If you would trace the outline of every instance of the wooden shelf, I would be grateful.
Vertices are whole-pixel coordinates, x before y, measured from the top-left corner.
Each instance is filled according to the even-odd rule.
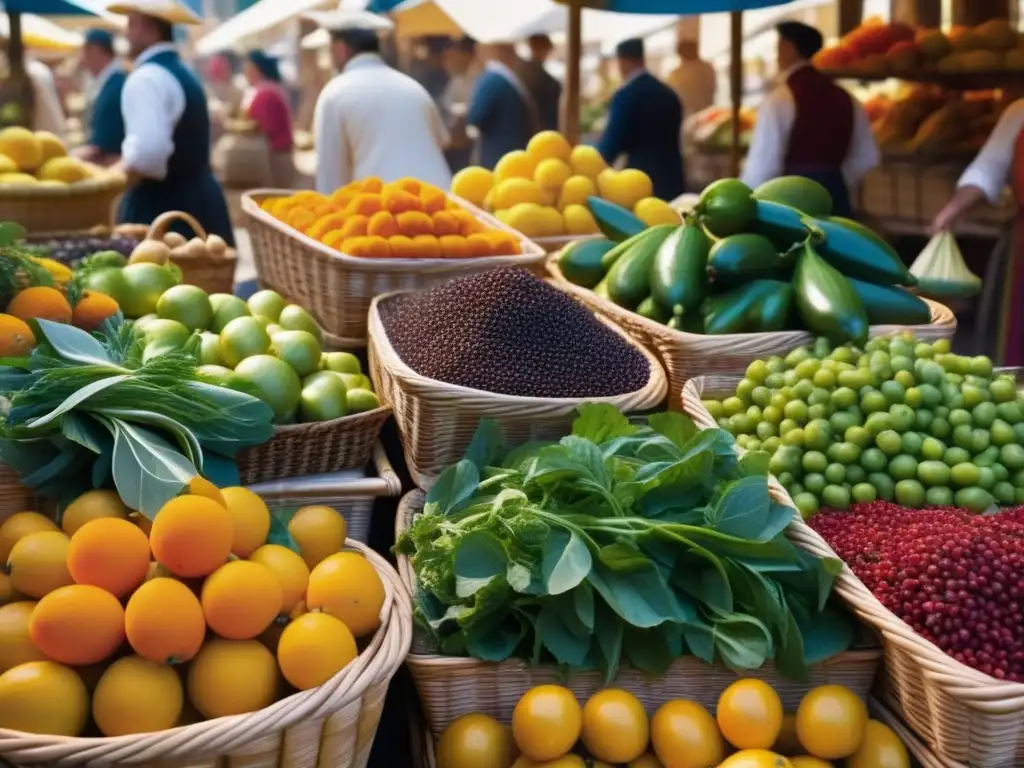
[[[920,70],[909,72],[870,73],[853,69],[849,70],[822,70],[823,74],[836,79],[856,80],[862,82],[881,82],[892,78],[909,82],[938,85],[953,90],[989,90],[1024,84],[1024,70],[1003,70],[960,72],[942,72],[934,70]]]

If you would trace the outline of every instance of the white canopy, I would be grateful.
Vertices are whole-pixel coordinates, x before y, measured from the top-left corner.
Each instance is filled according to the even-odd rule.
[[[297,19],[304,14],[311,11],[339,7],[338,0],[261,0],[218,26],[210,33],[197,41],[195,48],[197,55],[209,55],[241,45],[247,39],[280,24]],[[340,7],[360,9],[367,5],[368,0],[342,0]]]
[[[31,49],[52,50],[73,50],[81,46],[84,42],[83,37],[80,33],[68,30],[45,18],[31,14],[23,14],[21,18],[22,28],[22,38],[26,46]],[[7,39],[10,33],[8,16],[0,14],[0,38]]]

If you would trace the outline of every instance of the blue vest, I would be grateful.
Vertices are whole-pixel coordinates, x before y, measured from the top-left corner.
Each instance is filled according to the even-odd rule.
[[[121,105],[121,94],[128,75],[122,68],[111,73],[98,92],[91,106],[91,134],[88,143],[107,155],[119,155],[125,136],[125,131]]]
[[[162,213],[173,210],[191,213],[210,234],[218,234],[233,246],[233,232],[227,205],[222,188],[212,173],[210,160],[211,130],[206,94],[194,73],[182,63],[175,51],[163,51],[146,60],[143,66],[160,66],[170,73],[180,85],[185,95],[185,108],[173,132],[174,151],[168,160],[166,177],[162,180],[145,179],[127,191],[122,200],[118,213],[118,222],[149,224]],[[192,234],[186,225],[177,222],[171,229],[191,238]]]
[[[487,168],[493,168],[506,153],[515,150],[525,149],[533,133],[529,107],[521,94],[507,79],[498,73],[486,71],[476,81],[466,123],[477,127],[480,133],[479,144],[479,164]]]

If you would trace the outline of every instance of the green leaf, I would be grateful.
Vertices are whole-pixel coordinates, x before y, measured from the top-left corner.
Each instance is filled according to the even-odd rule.
[[[31,420],[25,425],[31,428],[39,428],[51,422],[85,402],[91,397],[130,378],[130,375],[124,374],[98,380],[83,387],[65,399],[61,404],[45,415]]]
[[[767,476],[769,472],[770,453],[758,449],[757,451],[747,451],[739,458],[738,463],[739,468],[743,476]]]
[[[537,621],[536,630],[544,646],[560,664],[566,664],[572,667],[582,667],[590,647],[589,637],[582,638],[573,633],[562,620],[556,603],[552,601],[546,601],[541,608]]]
[[[34,488],[39,488],[48,484],[63,473],[68,472],[81,460],[80,450],[64,450],[56,454],[52,460],[28,474],[22,475],[20,479],[22,484]]]
[[[600,449],[593,442],[576,436],[571,435],[562,438],[560,444],[566,451],[572,461],[584,467],[589,477],[601,486],[606,488],[610,486],[606,470],[603,456]]]
[[[464,454],[463,458],[471,462],[482,472],[484,467],[493,466],[502,452],[503,448],[500,427],[494,419],[482,419],[479,423],[472,439]]]
[[[671,590],[658,570],[653,567],[627,573],[618,573],[597,562],[587,577],[591,584],[613,610],[627,623],[635,627],[646,628],[656,626],[666,621],[685,622],[696,616],[696,608],[689,599]]]
[[[791,679],[802,680],[807,679],[807,669],[804,654],[803,636],[795,618],[789,607],[785,605],[785,623],[777,644],[775,658],[776,665],[780,672]]]
[[[578,437],[586,439],[599,445],[611,439],[635,434],[638,430],[615,406],[605,403],[585,403],[578,408],[578,415],[573,423],[572,434]]]
[[[712,566],[697,566],[692,563],[683,562],[672,572],[671,585],[684,591],[702,604],[711,606],[722,611],[732,611],[734,606],[733,593],[730,582],[719,569]]]
[[[24,227],[17,223],[12,221],[4,221],[0,223],[0,247],[7,247],[13,245],[27,236],[27,231]]]
[[[650,675],[662,676],[682,653],[682,628],[678,625],[666,623],[658,627],[643,629],[627,626],[624,630],[623,646],[625,654],[631,665]]]
[[[647,568],[653,565],[652,560],[637,546],[624,537],[619,541],[602,547],[599,553],[600,562],[611,570],[625,572]]]
[[[731,669],[738,672],[759,669],[772,655],[773,648],[771,635],[767,627],[755,617],[743,614],[716,612],[712,626],[712,631],[715,647],[724,664]]]
[[[826,608],[808,622],[802,622],[797,618],[798,629],[803,641],[803,655],[806,665],[815,664],[832,657],[848,649],[854,641],[855,632],[851,616],[826,605]]]
[[[199,440],[187,427],[170,417],[156,412],[138,409],[120,408],[103,408],[96,412],[101,415],[127,422],[139,423],[158,428],[172,437],[187,459],[195,465],[198,471],[202,474],[204,470],[203,461],[204,455],[202,446]]]
[[[476,466],[468,460],[462,460],[441,473],[434,485],[427,494],[426,501],[427,505],[435,505],[435,509],[442,515],[448,515],[459,510],[471,497],[479,485],[479,473]]]
[[[37,318],[36,323],[43,336],[57,354],[66,361],[87,365],[114,367],[116,363],[105,347],[95,338],[87,332],[72,326]]]
[[[696,507],[701,506],[707,497],[707,488],[701,484],[695,484],[684,479],[680,482],[666,485],[660,485],[646,493],[643,497],[641,507],[644,517],[652,519],[659,519],[665,517],[671,513],[689,513]],[[703,515],[696,519],[703,521]]]
[[[756,539],[766,529],[771,501],[768,491],[767,478],[762,476],[749,476],[729,484],[707,515],[707,524],[718,532],[744,539]]]
[[[772,501],[770,506],[767,520],[764,528],[756,538],[760,541],[768,541],[783,533],[796,514],[796,510],[781,504]]]
[[[683,637],[687,647],[692,654],[709,665],[715,663],[715,649],[714,636],[711,626],[699,619],[682,625]]]
[[[601,666],[605,673],[604,680],[605,685],[610,685],[616,674],[621,660],[624,630],[624,626],[612,608],[603,600],[597,600],[595,607],[595,635],[597,647],[601,661]]]
[[[267,544],[273,544],[285,547],[293,551],[299,552],[298,546],[290,534],[288,528],[288,524],[297,509],[272,509],[270,517],[270,527],[267,539]]]
[[[687,444],[699,431],[693,421],[686,415],[675,411],[661,412],[648,416],[648,422],[654,431],[668,438],[679,448],[685,448]]]
[[[591,632],[595,629],[595,603],[593,591],[591,587],[588,583],[583,583],[572,591],[573,605],[573,612],[581,625]]]
[[[507,616],[502,622],[486,625],[475,625],[465,630],[465,637],[466,649],[470,655],[485,661],[500,662],[510,657],[515,651],[525,633],[525,628],[518,619],[513,616]]]
[[[644,488],[649,491],[664,485],[673,485],[677,486],[698,483],[708,476],[714,463],[714,456],[709,450],[703,450],[672,462],[666,461],[650,463],[641,468],[636,475],[636,481],[643,484]]]
[[[500,540],[494,535],[484,531],[473,531],[461,538],[455,547],[454,560],[454,571],[456,582],[456,594],[461,598],[471,597],[497,577],[506,574],[508,562],[506,551]]]
[[[61,431],[64,437],[78,444],[92,452],[98,454],[102,453],[107,446],[113,447],[111,435],[91,418],[83,414],[68,413],[63,419],[61,425]]]
[[[198,474],[196,468],[166,440],[156,433],[133,424],[103,417],[102,421],[114,434],[114,447],[112,469],[117,491],[126,505],[152,519],[166,502],[179,495],[186,484]]]
[[[591,571],[592,565],[591,553],[584,542],[574,533],[561,529],[557,529],[551,532],[544,545],[541,569],[544,583],[549,595],[558,595],[573,589],[583,582]]]

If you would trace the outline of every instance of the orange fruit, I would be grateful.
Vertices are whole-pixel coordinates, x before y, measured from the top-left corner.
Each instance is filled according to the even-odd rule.
[[[188,586],[174,579],[157,577],[141,585],[129,599],[125,611],[125,629],[128,642],[139,656],[159,664],[170,664],[186,662],[193,658],[199,650],[205,638],[206,624],[201,603]]]
[[[73,536],[81,526],[90,521],[99,518],[113,518],[128,519],[129,510],[115,491],[105,490],[93,490],[85,493],[78,497],[65,508],[61,517],[61,527],[68,536]]]
[[[385,590],[380,577],[367,559],[357,552],[339,552],[329,557],[314,568],[310,575],[306,601],[309,611],[322,611],[342,620],[357,639],[374,632],[379,625],[379,616],[385,600]]]
[[[297,546],[308,567],[312,569],[329,556],[337,553],[342,549],[347,533],[347,525],[343,516],[333,508],[321,505],[314,505],[301,508],[295,512],[288,524],[288,531]]]
[[[102,323],[116,314],[120,308],[116,300],[105,294],[94,291],[85,291],[73,309],[71,323],[77,327],[87,331],[92,331],[98,328]]]
[[[33,661],[40,661],[48,659],[32,642],[29,631],[29,621],[36,603],[31,601],[14,602],[0,608],[0,674],[17,665]]]
[[[223,488],[221,492],[232,518],[234,530],[231,552],[241,558],[246,558],[265,543],[270,530],[270,513],[268,507],[258,495],[243,487]]]
[[[112,663],[96,685],[92,701],[93,718],[102,734],[109,737],[166,730],[175,726],[181,716],[184,700],[183,686],[177,672],[173,669],[136,656],[127,656]]]
[[[280,612],[282,605],[282,590],[274,573],[265,566],[254,562],[238,560],[226,564],[210,575],[203,584],[201,602],[206,621],[210,628],[219,635],[228,639],[241,640],[254,638],[266,629]]]
[[[29,625],[31,639],[42,652],[56,661],[75,666],[92,664],[109,658],[125,639],[124,611],[117,599],[107,591],[91,585],[70,585],[55,590],[40,600],[33,611]]]
[[[358,651],[352,634],[340,620],[323,613],[307,613],[288,624],[281,633],[276,652],[277,660],[283,676],[291,685],[300,690],[305,690],[319,686],[325,683],[357,657]]]
[[[275,700],[280,680],[278,666],[271,652],[256,640],[230,640],[215,638],[206,643],[189,666],[187,685],[189,700],[202,715],[209,719],[254,711],[267,707]]]
[[[203,496],[185,495],[171,500],[161,508],[153,522],[149,540],[155,559],[179,577],[196,577],[208,575],[225,563],[230,555],[233,535],[232,517],[224,507]]]
[[[768,750],[754,749],[747,749],[732,754],[720,764],[717,768],[794,768],[793,764],[786,758]]]
[[[725,744],[714,718],[706,709],[696,702],[684,700],[670,700],[660,707],[650,721],[651,741],[654,752],[665,768],[713,768],[721,763],[726,754]]]
[[[300,602],[304,600],[308,584],[310,572],[301,556],[284,546],[269,544],[262,546],[250,555],[249,560],[265,566],[275,575],[282,590],[281,614],[290,614]]]
[[[727,687],[719,697],[716,710],[716,718],[720,731],[728,742],[738,749],[770,749],[777,740],[783,726],[783,709],[781,699],[773,688],[761,680],[750,678],[738,680]]]
[[[71,538],[67,556],[67,565],[73,579],[77,584],[90,584],[107,590],[117,597],[124,598],[145,580],[150,565],[150,553],[149,542],[145,535],[137,526],[126,520],[111,518],[101,518],[85,523]]]
[[[45,516],[36,512],[27,511],[17,513],[7,518],[0,526],[0,564],[6,564],[14,544],[27,534],[42,531],[54,531],[59,530],[56,524]]]
[[[476,713],[461,716],[446,727],[437,744],[437,764],[446,768],[508,768],[513,762],[516,750],[509,728],[488,715]]]
[[[529,690],[520,699],[513,710],[511,724],[514,740],[524,755],[536,761],[555,760],[570,751],[580,737],[583,721],[582,710],[573,692],[563,686],[553,685],[540,685]]]
[[[824,685],[811,690],[802,699],[796,712],[796,729],[801,744],[807,752],[827,760],[837,760],[851,756],[861,744],[865,734],[868,718],[867,706],[853,691],[841,685]]]
[[[632,693],[618,689],[604,689],[593,694],[583,708],[582,740],[587,749],[595,758],[611,763],[627,763],[641,756],[647,748],[649,740],[649,723],[644,707]]]
[[[74,670],[51,661],[34,661],[14,667],[0,675],[0,728],[24,732],[73,737],[81,734],[86,725],[89,713],[89,695],[84,683]]]
[[[866,725],[864,737],[858,748],[847,760],[847,768],[910,768],[910,758],[906,747],[898,736],[887,725],[875,720],[869,720]],[[799,766],[794,759],[794,768],[815,768],[811,765]]]
[[[31,329],[24,320],[9,314],[0,314],[0,357],[24,357],[29,355],[36,345],[36,340]]]
[[[7,563],[12,585],[15,589],[25,595],[36,598],[40,598],[56,589],[74,583],[66,564],[70,540],[61,530],[32,532],[19,540],[12,549]]]
[[[8,313],[23,320],[27,320],[35,318],[48,320],[61,323],[70,323],[72,319],[72,309],[66,297],[57,289],[46,286],[33,286],[25,289],[15,295],[8,306]]]
[[[227,503],[223,494],[212,482],[200,476],[197,476],[192,479],[187,487],[188,494],[201,496],[209,499],[217,503],[223,507],[227,508]]]

